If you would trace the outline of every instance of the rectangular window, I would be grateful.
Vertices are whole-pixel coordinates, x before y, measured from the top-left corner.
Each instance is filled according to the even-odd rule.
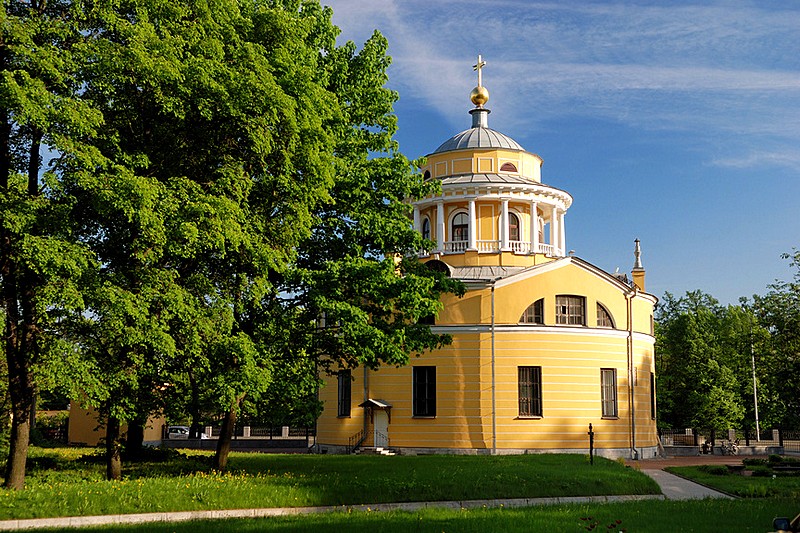
[[[541,367],[537,366],[522,366],[518,368],[518,379],[519,413],[519,417],[542,417],[542,394]]]
[[[352,382],[350,370],[340,370],[337,375],[338,379],[338,407],[337,412],[339,417],[349,417],[351,414],[351,390]]]
[[[650,372],[650,399],[651,415],[651,419],[655,420],[656,416],[656,400],[655,393],[656,395],[655,386],[655,374],[652,372]]]
[[[586,325],[585,298],[580,296],[558,295],[556,298],[556,323],[570,325]]]
[[[431,417],[436,416],[436,367],[432,366],[417,366],[413,368],[413,416],[426,417]]]
[[[616,369],[601,369],[601,394],[602,416],[613,418],[618,416],[617,405],[617,382]]]

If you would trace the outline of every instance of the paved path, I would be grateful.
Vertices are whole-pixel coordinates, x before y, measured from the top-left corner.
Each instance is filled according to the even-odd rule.
[[[712,498],[724,498],[731,499],[733,497],[688,480],[662,470],[650,469],[642,469],[643,472],[655,480],[659,485],[664,496],[669,500],[682,500]]]
[[[138,524],[152,522],[177,522],[181,521],[236,518],[248,518],[310,514],[351,510],[360,511],[385,511],[398,510],[413,511],[430,507],[457,509],[492,507],[524,507],[542,505],[581,503],[605,503],[660,499],[679,500],[711,498],[732,498],[727,495],[663,471],[666,466],[681,466],[705,464],[741,464],[741,457],[698,456],[655,460],[627,461],[629,465],[637,467],[656,481],[661,488],[663,495],[574,497],[550,498],[531,498],[430,502],[416,502],[363,505],[249,509],[152,513],[37,519],[13,520],[0,520],[0,530],[9,530],[46,528],[76,528],[99,525]]]
[[[722,465],[742,465],[742,456],[695,455],[697,456],[674,457],[670,458],[635,461],[625,461],[630,466],[635,466],[655,480],[659,485],[666,498],[672,500],[679,500],[713,498],[733,498],[728,495],[664,471],[663,469],[672,466],[692,466],[713,464]],[[757,456],[762,459],[767,456]]]

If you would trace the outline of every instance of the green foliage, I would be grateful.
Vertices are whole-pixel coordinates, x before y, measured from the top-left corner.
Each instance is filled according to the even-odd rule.
[[[760,378],[765,387],[764,401],[765,413],[775,425],[781,425],[785,427],[800,427],[800,251],[796,250],[783,256],[795,270],[791,281],[777,281],[769,287],[769,292],[762,296],[754,296],[752,305],[761,325],[770,331],[770,341],[769,350],[757,362],[759,368],[764,370]]]
[[[711,475],[720,476],[725,476],[730,474],[730,470],[728,469],[726,465],[702,465],[697,468],[701,471]]]
[[[321,365],[403,365],[410,356],[448,341],[417,322],[438,310],[438,293],[461,288],[413,260],[422,240],[411,227],[407,199],[431,192],[392,138],[397,124],[391,108],[398,95],[386,88],[387,42],[377,31],[359,50],[350,41],[338,47],[330,10],[313,1],[272,2],[136,0],[124,3],[86,4],[58,1],[3,5],[4,30],[2,105],[8,151],[3,157],[0,229],[4,238],[2,264],[14,267],[2,274],[5,308],[21,300],[23,309],[6,318],[35,336],[35,350],[22,332],[11,345],[30,386],[16,394],[29,409],[36,387],[55,391],[97,408],[104,420],[139,425],[150,413],[188,411],[195,423],[221,412],[313,422],[321,407],[313,397]],[[324,313],[338,327],[319,332],[315,324]],[[49,164],[39,160],[42,147],[54,153]]]
[[[749,367],[749,340],[753,338],[754,319],[751,313],[734,306],[722,307],[710,296],[697,291],[677,300],[668,292],[659,308],[657,319],[656,344],[660,417],[662,421],[674,427],[700,427],[721,430],[740,425],[745,415],[745,405],[752,405],[752,388],[747,395],[747,371]]]

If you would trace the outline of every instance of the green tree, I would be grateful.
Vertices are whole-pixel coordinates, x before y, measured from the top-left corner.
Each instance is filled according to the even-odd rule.
[[[732,312],[730,308],[721,307],[715,299],[699,291],[687,292],[686,297],[675,299],[669,292],[665,295],[657,316],[656,342],[657,370],[659,374],[658,387],[660,419],[663,424],[674,427],[702,427],[720,430],[738,426],[744,418],[744,405],[740,383],[737,379],[737,371],[744,363],[743,357],[733,356],[725,348],[729,340],[724,334],[723,326]]]
[[[756,363],[762,372],[762,381],[765,385],[766,398],[763,404],[765,414],[773,424],[788,427],[800,427],[800,251],[795,250],[792,254],[783,255],[796,270],[791,281],[777,281],[769,287],[769,291],[764,296],[754,296],[753,307],[761,325],[769,331],[771,340],[771,350]]]
[[[4,2],[0,8],[2,31],[0,38],[0,103],[0,279],[5,316],[3,336],[11,404],[11,434],[4,486],[16,489],[24,487],[25,464],[37,388],[35,373],[59,343],[53,329],[63,312],[82,307],[79,279],[92,263],[84,247],[77,244],[70,222],[70,211],[74,200],[60,188],[63,156],[91,158],[91,147],[84,142],[101,122],[101,116],[79,97],[81,86],[79,72],[83,54],[84,35],[80,32],[81,8],[68,1],[32,0],[28,2]]]

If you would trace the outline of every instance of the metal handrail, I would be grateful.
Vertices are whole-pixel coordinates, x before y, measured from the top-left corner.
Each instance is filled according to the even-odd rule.
[[[366,437],[364,430],[362,429],[348,439],[348,444],[346,448],[346,453],[350,454],[360,447]]]

